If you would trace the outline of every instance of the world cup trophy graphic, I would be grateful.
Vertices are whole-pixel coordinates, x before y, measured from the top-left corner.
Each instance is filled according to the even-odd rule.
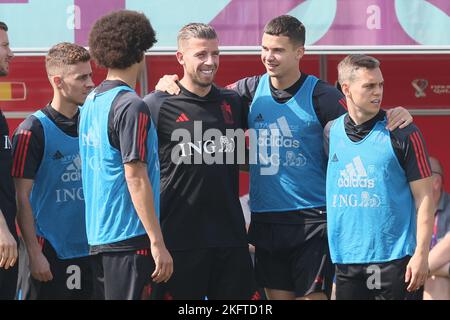
[[[424,79],[414,79],[411,84],[412,84],[413,88],[416,90],[415,95],[417,98],[426,97],[425,89],[427,88],[428,84],[428,80]]]

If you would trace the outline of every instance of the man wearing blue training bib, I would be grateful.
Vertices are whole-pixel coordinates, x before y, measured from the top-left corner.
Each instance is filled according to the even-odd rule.
[[[379,66],[379,61],[372,57],[363,55],[349,55],[338,65],[339,81],[347,101],[348,113],[329,123],[325,129],[325,142],[328,153],[327,188],[328,234],[331,258],[336,267],[336,299],[404,299],[407,292],[417,290],[426,280],[428,268],[428,256],[434,212],[432,197],[431,172],[425,144],[418,128],[412,124],[403,129],[397,129],[391,132],[386,129],[386,113],[380,109],[383,93],[384,80]]]
[[[94,289],[95,298],[108,300],[143,299],[149,296],[151,288],[151,280],[157,282],[168,281],[173,271],[172,259],[165,246],[158,219],[159,215],[159,161],[157,153],[157,140],[156,131],[147,106],[134,90],[137,80],[145,68],[144,53],[156,42],[155,33],[145,14],[127,10],[121,10],[104,16],[96,21],[89,35],[89,45],[92,56],[98,65],[108,68],[107,78],[86,98],[80,116],[80,155],[82,162],[83,188],[85,192],[87,236],[91,254],[96,255],[93,259]]]
[[[54,93],[52,101],[45,107],[26,118],[14,133],[13,142],[14,158],[12,172],[16,185],[18,206],[17,219],[21,232],[23,243],[20,248],[18,299],[87,299],[91,297],[92,289],[92,282],[85,222],[84,199],[81,178],[81,167],[78,142],[78,131],[79,107],[93,88],[92,73],[89,53],[85,48],[71,43],[60,43],[51,48],[46,57],[46,71]]]

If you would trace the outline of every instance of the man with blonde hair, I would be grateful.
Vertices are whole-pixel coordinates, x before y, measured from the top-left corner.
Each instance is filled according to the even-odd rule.
[[[338,64],[338,78],[348,106],[348,113],[327,124],[324,131],[325,149],[328,154],[328,163],[326,185],[327,194],[328,236],[331,258],[336,267],[336,299],[405,299],[408,291],[415,291],[423,285],[427,277],[429,244],[431,237],[433,206],[431,186],[431,171],[424,141],[418,128],[413,123],[403,129],[386,130],[386,112],[381,109],[384,81],[377,59],[364,55],[349,55]]]
[[[154,92],[143,99],[149,107],[158,132],[161,167],[161,218],[162,230],[176,267],[173,278],[166,284],[155,287],[159,298],[188,299],[258,299],[255,289],[250,255],[248,249],[244,219],[239,199],[238,184],[239,168],[236,160],[239,142],[235,136],[227,133],[240,130],[242,139],[245,133],[240,129],[245,126],[246,116],[238,95],[232,91],[218,87],[213,83],[219,64],[218,39],[215,30],[211,26],[200,23],[192,23],[183,27],[178,33],[178,49],[176,55],[179,64],[183,66],[184,74],[180,81],[181,95],[174,96],[161,92]],[[226,162],[233,158],[233,163]]]

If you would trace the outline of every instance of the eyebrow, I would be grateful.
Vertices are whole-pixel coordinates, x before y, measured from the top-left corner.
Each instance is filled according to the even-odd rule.
[[[87,76],[92,75],[92,72],[88,73],[81,73],[76,75],[76,78],[81,78]]]

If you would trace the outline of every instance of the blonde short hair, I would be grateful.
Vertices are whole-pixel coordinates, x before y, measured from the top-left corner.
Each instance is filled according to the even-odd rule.
[[[355,72],[361,68],[369,69],[370,70],[374,69],[379,68],[380,64],[379,60],[373,57],[367,55],[361,54],[352,54],[344,58],[338,65],[338,79],[340,86],[346,81],[350,82],[354,80],[355,76]]]

